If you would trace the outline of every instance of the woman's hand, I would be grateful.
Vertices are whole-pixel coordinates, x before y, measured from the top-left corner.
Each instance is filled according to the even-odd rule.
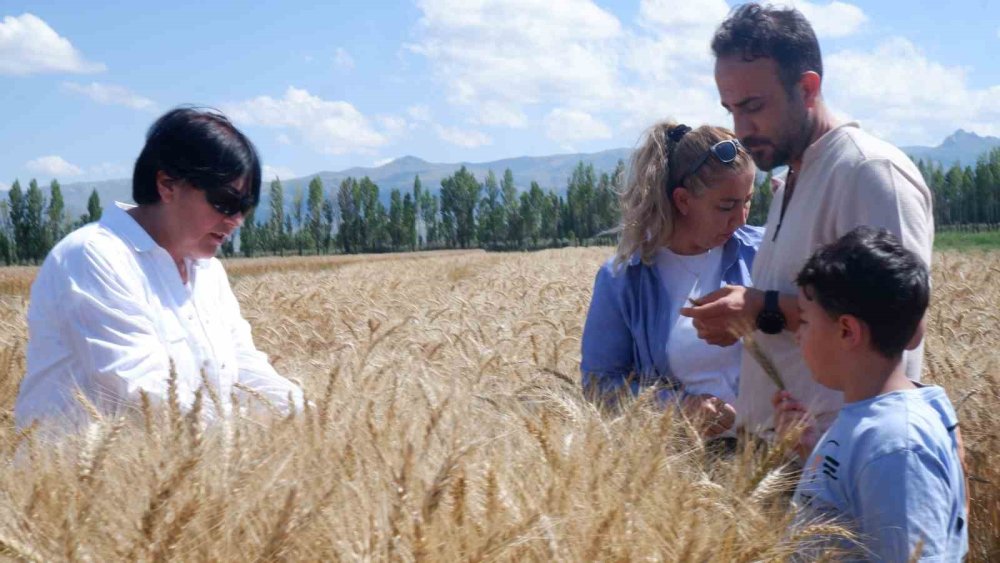
[[[804,405],[794,399],[788,391],[780,390],[772,396],[772,405],[775,410],[774,416],[775,428],[779,440],[793,440],[793,449],[804,462],[813,450],[819,438],[813,418]]]
[[[708,394],[686,396],[682,401],[682,408],[685,414],[696,422],[705,438],[713,438],[734,426],[736,412],[733,406],[715,396]]]

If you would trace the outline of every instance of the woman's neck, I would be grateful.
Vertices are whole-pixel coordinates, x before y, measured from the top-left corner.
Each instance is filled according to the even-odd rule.
[[[680,255],[696,255],[704,253],[711,249],[703,247],[681,233],[676,233],[665,246],[674,253]]]
[[[171,256],[177,268],[183,282],[187,283],[188,279],[186,263],[182,254],[176,250],[165,223],[165,218],[157,205],[140,205],[126,211],[147,233],[153,240]]]

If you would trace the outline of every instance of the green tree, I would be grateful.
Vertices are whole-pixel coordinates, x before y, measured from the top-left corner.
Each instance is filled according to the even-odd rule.
[[[760,226],[764,226],[766,223],[768,211],[773,200],[772,175],[769,171],[760,184],[756,188],[751,200],[751,207],[748,216],[747,223],[751,225]]]
[[[20,262],[28,260],[29,254],[29,234],[27,224],[27,214],[26,199],[18,180],[15,180],[8,194],[10,220],[12,227],[16,260]]]
[[[325,253],[331,253],[332,236],[332,232],[336,219],[336,214],[333,200],[329,198],[324,198],[322,204],[323,225],[321,234],[323,243],[323,248]]]
[[[43,259],[48,250],[48,237],[46,233],[45,212],[45,197],[36,180],[32,179],[29,184],[29,188],[26,193],[26,227],[28,235],[27,240],[27,259],[36,262]]]
[[[317,176],[310,181],[308,188],[307,210],[308,226],[316,253],[319,254],[326,238],[324,234],[324,230],[329,231],[329,226],[325,223],[323,210],[324,196],[324,188],[321,179]]]
[[[247,257],[252,257],[258,252],[260,243],[260,237],[259,228],[256,224],[255,217],[256,208],[252,208],[245,216],[239,231],[240,247],[240,252]]]
[[[499,234],[501,239],[505,240],[516,246],[521,246],[521,242],[523,238],[521,223],[520,207],[517,189],[515,185],[512,171],[509,168],[505,169],[503,179],[501,185],[501,192],[503,205],[502,224]],[[515,228],[516,232],[512,233],[511,230]]]
[[[276,178],[271,182],[269,191],[270,201],[270,218],[267,224],[267,240],[272,253],[277,254],[284,255],[286,241],[285,230],[284,194],[282,185],[280,179]]]
[[[65,205],[59,182],[54,178],[50,185],[50,192],[49,203],[47,213],[47,224],[46,251],[61,239],[65,233],[66,216],[65,215]]]
[[[416,250],[417,246],[417,229],[416,220],[417,212],[414,198],[408,193],[404,195],[403,204],[403,211],[404,243],[412,250]]]
[[[479,202],[477,215],[478,221],[478,238],[481,244],[488,248],[495,248],[503,237],[503,231],[505,224],[505,210],[502,200],[501,190],[493,171],[489,169],[483,186],[484,196]]]
[[[360,210],[358,206],[359,197],[357,183],[351,176],[341,181],[338,191],[337,199],[340,212],[340,222],[338,230],[338,237],[344,252],[349,254],[360,252],[361,241],[360,236]]]
[[[0,201],[0,256],[6,265],[11,265],[17,261],[17,249],[14,243],[12,224],[10,218],[10,209],[7,201]]]
[[[442,180],[441,201],[442,228],[446,240],[454,246],[468,248],[475,243],[476,229],[476,209],[482,187],[476,180],[472,173],[463,166],[455,174]]]
[[[388,230],[391,242],[391,246],[394,250],[403,246],[405,229],[404,225],[403,208],[401,193],[399,189],[393,189],[390,193],[390,204],[388,216]]]
[[[438,217],[439,207],[439,202],[438,198],[427,191],[423,191],[420,196],[419,205],[421,222],[424,230],[424,244],[426,248],[438,244],[440,230]]]
[[[97,221],[101,218],[103,211],[98,193],[95,187],[88,199],[87,206],[87,212],[85,222],[86,223]]]
[[[416,231],[416,245],[421,246],[426,245],[426,229],[419,209],[422,201],[423,193],[422,184],[420,180],[419,174],[415,175],[412,191],[412,199],[415,210],[415,222],[414,226]]]

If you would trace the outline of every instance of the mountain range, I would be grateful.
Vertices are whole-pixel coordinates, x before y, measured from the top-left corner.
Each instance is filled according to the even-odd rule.
[[[440,187],[440,181],[465,165],[481,182],[492,169],[500,180],[505,169],[511,169],[518,189],[526,189],[534,180],[544,189],[550,189],[563,193],[573,169],[580,162],[591,163],[598,172],[612,172],[619,160],[628,160],[632,149],[620,148],[591,153],[579,153],[532,157],[523,156],[482,163],[432,163],[413,156],[405,156],[376,167],[355,167],[340,171],[323,171],[296,178],[282,178],[286,202],[290,202],[297,189],[305,191],[311,179],[317,176],[321,179],[327,192],[334,193],[340,182],[347,177],[359,178],[367,176],[380,187],[380,195],[387,206],[391,190],[411,191],[415,175],[420,175],[423,188],[436,192]],[[1000,137],[984,137],[959,129],[936,147],[914,146],[901,148],[914,159],[934,160],[947,168],[957,162],[963,165],[974,165],[979,156],[1000,145]],[[84,212],[87,199],[93,189],[97,190],[104,206],[113,201],[131,201],[131,179],[66,183],[62,187],[67,209],[74,217]],[[261,208],[266,209],[267,186],[271,179],[265,179],[262,194]]]

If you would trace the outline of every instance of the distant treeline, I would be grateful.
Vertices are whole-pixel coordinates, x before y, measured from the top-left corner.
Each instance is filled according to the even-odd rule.
[[[934,195],[934,214],[936,227],[950,229],[960,225],[971,224],[1000,224],[1000,148],[995,148],[980,157],[974,167],[955,164],[946,170],[936,163],[918,160],[917,165]]]
[[[380,199],[380,187],[368,178],[347,178],[329,192],[318,177],[311,181],[305,194],[300,190],[292,196],[289,207],[281,181],[273,180],[269,188],[269,209],[257,209],[247,217],[239,235],[239,254],[246,256],[265,254],[362,253],[451,248],[484,248],[492,250],[520,250],[601,242],[608,244],[615,238],[608,231],[617,225],[619,214],[616,192],[624,178],[625,164],[620,160],[614,171],[597,173],[591,164],[579,163],[568,180],[565,196],[543,189],[534,181],[527,190],[518,192],[510,169],[505,170],[501,179],[491,170],[481,182],[464,167],[442,180],[438,195],[426,189],[417,174],[411,191],[391,190],[388,210]],[[227,254],[235,253],[235,245],[231,243],[223,250]]]
[[[5,265],[41,262],[53,245],[69,232],[82,225],[100,219],[102,211],[99,195],[94,189],[88,200],[86,213],[74,219],[67,215],[59,182],[54,179],[50,184],[48,198],[36,182],[33,178],[25,192],[18,181],[13,182],[6,201],[0,201],[0,259]]]
[[[542,188],[533,180],[527,190],[518,191],[510,168],[499,178],[491,170],[481,182],[464,167],[442,180],[438,194],[426,189],[416,175],[411,191],[391,190],[388,209],[382,202],[379,186],[367,177],[343,179],[338,186],[327,188],[318,177],[287,199],[279,179],[270,182],[268,209],[256,209],[247,216],[236,240],[222,246],[226,256],[392,252],[424,249],[481,248],[492,250],[524,250],[575,245],[614,244],[617,236],[612,232],[620,220],[617,195],[625,180],[625,164],[620,160],[614,171],[596,172],[592,164],[579,162],[568,180],[565,195]],[[103,209],[96,190],[91,193],[85,214],[73,219],[67,215],[59,182],[53,180],[46,195],[33,179],[25,191],[15,179],[6,201],[0,201],[0,261],[8,265],[40,262],[59,239],[74,228],[100,218]],[[939,165],[918,159],[917,165],[933,193],[936,226],[943,229],[993,230],[1000,222],[1000,147],[982,155],[975,167],[954,165],[946,171]],[[769,174],[756,191],[748,222],[762,226],[772,197]]]

